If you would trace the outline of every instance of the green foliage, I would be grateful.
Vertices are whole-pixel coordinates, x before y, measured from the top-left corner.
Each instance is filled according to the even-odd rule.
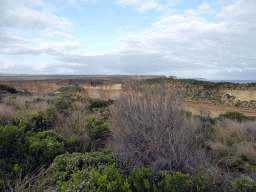
[[[193,112],[187,111],[183,111],[184,115],[185,114],[187,118],[191,117],[192,113]]]
[[[63,93],[67,93],[80,92],[84,90],[84,88],[80,86],[76,85],[74,86],[70,86],[62,87],[58,90],[61,91]]]
[[[237,120],[239,122],[243,122],[247,121],[256,120],[256,117],[254,116],[247,116],[239,112],[233,111],[229,111],[223,114],[220,114],[216,120],[224,120],[222,119],[226,118],[234,120]]]
[[[108,167],[102,174],[99,173],[93,169],[91,174],[92,176],[91,183],[94,183],[94,187],[99,191],[119,192],[130,192],[133,190],[129,189],[130,185],[128,183],[127,178],[126,180],[122,177],[120,169],[118,169],[115,167],[115,163],[114,163]]]
[[[252,191],[256,191],[256,182],[248,176],[243,175],[239,178],[237,178],[233,180],[227,180],[228,184],[227,189],[226,187],[225,191],[230,192],[237,192],[237,191],[241,192]]]
[[[171,174],[166,174],[162,181],[158,183],[158,188],[162,189],[160,190],[162,191],[166,191],[177,192],[188,191],[189,185],[192,183],[190,179],[190,175],[188,174],[182,174],[182,173],[178,171],[179,172],[173,172],[172,170]],[[164,173],[161,172],[158,172],[158,176],[160,176]]]
[[[132,171],[129,176],[128,179],[128,181],[131,186],[132,191],[150,192],[152,190],[150,190],[152,186],[152,182],[153,178],[152,177],[152,173],[153,169],[152,168],[149,170],[145,168],[140,168],[142,169],[137,169]]]
[[[86,154],[76,153],[71,153],[73,154],[66,153],[56,157],[50,167],[48,168],[47,173],[51,178],[52,186],[57,186],[60,190],[58,191],[69,191],[67,190],[75,191],[83,189],[87,191],[100,191],[96,188],[106,188],[115,192],[114,187],[118,189],[122,189],[125,182],[121,175],[121,170],[125,170],[125,168],[115,155],[112,150],[102,150],[101,152],[85,153]],[[103,183],[107,180],[110,183]],[[127,189],[127,183],[125,189]]]
[[[227,82],[217,82],[219,83],[204,81],[200,81],[192,79],[180,79],[176,81],[183,83],[181,84],[189,84],[195,87],[203,87],[203,90],[217,90],[221,88],[226,88],[237,87],[238,85],[238,84]]]
[[[11,125],[11,124],[6,127],[0,127],[0,146],[2,146],[0,149],[0,170],[4,173],[0,177],[1,182],[3,183],[3,178],[1,177],[9,173],[9,178],[12,186],[16,180],[22,170],[22,178],[29,172],[27,171],[35,170],[39,167],[44,164],[49,164],[56,156],[61,154],[65,152],[74,150],[76,140],[68,141],[63,138],[53,131],[53,130],[41,132],[33,126],[33,124],[21,122],[18,126]],[[0,192],[6,187],[4,184],[0,186]]]
[[[214,180],[212,176],[212,171],[209,169],[206,170],[204,167],[203,169],[195,179],[193,179],[193,186],[192,184],[194,191],[204,192],[202,191],[216,191],[216,189],[214,189]]]
[[[5,91],[12,94],[18,93],[18,92],[14,87],[2,84],[0,84],[0,91]]]
[[[57,110],[61,113],[66,113],[68,109],[72,107],[72,102],[66,99],[62,98],[63,99],[59,99],[53,100],[53,102]]]
[[[105,145],[106,140],[108,136],[108,133],[110,133],[109,126],[109,124],[104,122],[104,118],[100,118],[96,119],[94,115],[93,117],[90,118],[86,117],[86,121],[87,121],[85,125],[87,133],[90,138],[90,143],[88,147],[87,151],[97,150],[104,147]]]
[[[237,102],[235,105],[235,107],[239,107],[242,103],[238,101]]]
[[[52,108],[48,108],[50,109],[47,109],[46,113],[40,111],[36,114],[32,114],[31,116],[31,120],[30,120],[34,126],[34,132],[43,131],[49,129],[53,129],[54,127],[55,118],[53,114],[52,113],[54,109]]]
[[[109,99],[108,101],[98,99],[93,102],[91,104],[88,108],[91,110],[94,108],[101,108],[106,107],[114,103],[114,100]]]

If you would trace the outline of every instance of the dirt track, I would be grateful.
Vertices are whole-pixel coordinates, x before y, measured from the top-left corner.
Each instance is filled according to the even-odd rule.
[[[213,104],[202,104],[201,102],[191,101],[185,100],[184,102],[185,110],[190,111],[194,114],[200,114],[199,111],[200,107],[205,108],[211,111],[211,117],[217,117],[219,114],[224,113],[228,111],[235,111],[243,113],[244,115],[251,116],[256,116],[256,109],[250,108],[241,107],[227,106],[228,105],[222,106],[217,106]]]

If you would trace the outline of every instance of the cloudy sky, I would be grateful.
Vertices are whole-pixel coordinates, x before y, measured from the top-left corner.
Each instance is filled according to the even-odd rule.
[[[25,74],[100,74],[113,75],[117,74],[128,75],[157,75],[176,76],[180,78],[200,78],[213,79],[256,80],[256,0],[115,0],[0,0],[0,73]]]

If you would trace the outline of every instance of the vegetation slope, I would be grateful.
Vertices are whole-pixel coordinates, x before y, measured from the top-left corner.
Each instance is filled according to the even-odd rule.
[[[189,111],[184,111],[183,100],[188,92],[177,89],[168,89],[163,85],[153,82],[154,87],[148,88],[146,83],[153,84],[149,81],[145,82],[131,81],[124,84],[125,93],[116,101],[111,100],[105,101],[98,99],[85,98],[72,94],[72,91],[78,92],[83,89],[77,87],[65,87],[60,90],[62,94],[50,96],[36,96],[20,94],[13,88],[7,88],[2,84],[0,88],[5,91],[0,101],[0,191],[256,191],[255,173],[256,163],[256,126],[255,117],[248,117],[238,112],[227,112],[214,119],[210,118],[210,112],[206,109],[201,109],[201,115],[193,116]],[[206,84],[206,88],[199,86],[201,90],[215,89]]]

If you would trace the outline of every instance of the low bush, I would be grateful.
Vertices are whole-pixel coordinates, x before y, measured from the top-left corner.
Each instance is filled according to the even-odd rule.
[[[226,118],[238,121],[238,122],[242,122],[256,120],[256,117],[254,116],[247,116],[239,112],[233,111],[229,111],[223,114],[220,114],[216,120],[224,120],[222,119]]]
[[[80,92],[84,90],[84,88],[80,86],[76,85],[77,86],[70,86],[62,87],[58,90],[61,91],[63,93],[67,93]]]
[[[86,154],[76,153],[70,154],[66,153],[56,157],[50,167],[48,168],[47,173],[51,178],[52,186],[58,187],[59,191],[64,191],[73,190],[75,191],[83,189],[87,191],[99,191],[99,189],[109,189],[111,186],[111,180],[113,183],[112,187],[119,187],[117,191],[122,187],[122,182],[120,182],[121,174],[125,173],[126,168],[117,158],[112,150],[104,150],[100,152],[84,153]],[[110,183],[105,181],[111,179]],[[111,174],[113,177],[109,178]],[[105,178],[108,177],[109,179]]]
[[[56,133],[52,130],[46,131],[40,132],[42,131],[35,132],[34,127],[30,127],[29,124],[22,124],[22,123],[17,126],[11,125],[4,127],[0,127],[0,169],[2,173],[0,177],[1,182],[0,191],[3,191],[6,187],[3,182],[4,180],[3,176],[8,175],[11,185],[14,185],[17,178],[22,171],[21,179],[30,171],[37,170],[37,168],[44,164],[50,164],[53,159],[57,156],[67,151],[73,151],[77,140],[68,141],[61,137]]]
[[[104,122],[105,121],[101,118],[97,118],[94,116],[90,118],[86,117],[86,121],[85,127],[87,135],[90,139],[90,142],[88,147],[86,151],[88,152],[90,151],[97,150],[101,149],[105,147],[105,143],[110,133],[109,126],[109,124]]]
[[[94,101],[93,101],[88,108],[91,110],[94,108],[101,108],[106,107],[114,103],[114,100],[109,99],[108,101],[98,99]]]
[[[18,92],[14,87],[2,84],[0,84],[0,89],[1,91],[5,91],[12,94],[18,93]]]

